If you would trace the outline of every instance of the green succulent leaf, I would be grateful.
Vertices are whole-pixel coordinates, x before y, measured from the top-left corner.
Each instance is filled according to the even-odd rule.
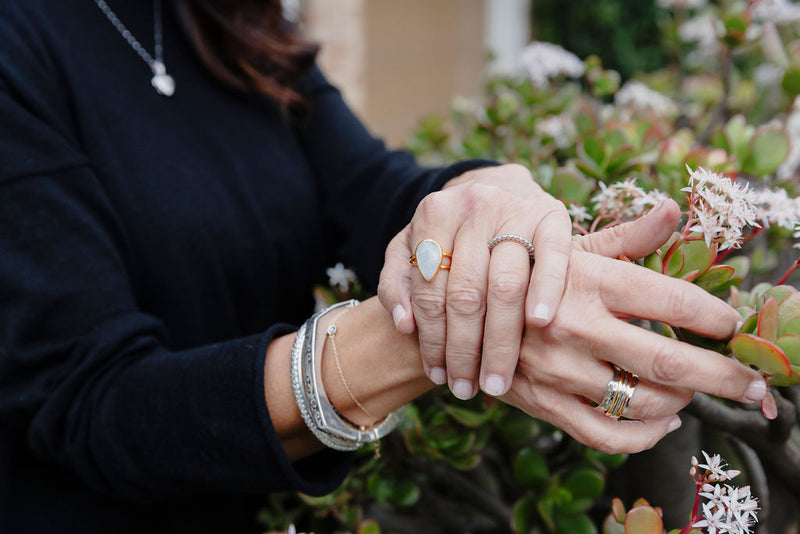
[[[781,86],[790,96],[800,95],[800,69],[793,68],[786,71],[782,79]]]
[[[558,532],[561,532],[573,534],[597,534],[597,530],[590,518],[584,514],[583,515],[569,516],[556,516],[555,523]]]
[[[625,521],[625,534],[663,534],[664,527],[662,519],[659,513],[653,508],[644,504],[643,506],[637,506],[630,510],[627,515]]]
[[[779,324],[787,324],[794,319],[800,317],[800,291],[785,298],[780,304],[778,312],[778,318]]]
[[[790,363],[783,351],[776,345],[767,340],[761,338],[751,334],[738,334],[731,340],[731,348],[733,353],[740,362],[754,365],[763,371],[769,374],[774,374],[791,375],[791,370]]]
[[[775,343],[785,354],[791,365],[800,365],[800,335],[790,334],[779,336]]]
[[[778,305],[777,300],[773,297],[768,297],[765,302],[760,311],[757,329],[757,334],[759,337],[769,341],[776,341],[778,334]]]
[[[626,516],[626,512],[624,504],[621,499],[615,497],[612,500],[612,514],[614,518],[618,523],[623,524]]]
[[[768,175],[774,173],[787,157],[790,151],[790,141],[788,135],[784,129],[773,128],[757,133],[753,138],[750,144],[748,157],[744,162],[742,166],[742,170],[747,173],[759,177]]]
[[[747,125],[746,118],[742,115],[737,115],[730,119],[724,128],[724,132],[726,140],[726,148],[729,153],[735,154],[740,161],[745,161],[748,151],[748,146],[753,134],[753,128]]]
[[[602,495],[605,485],[605,480],[601,473],[591,469],[579,469],[569,473],[563,481],[562,486],[570,491],[574,498],[584,497],[592,499],[596,499]]]
[[[534,523],[536,512],[536,503],[532,497],[528,496],[524,496],[516,501],[514,504],[511,516],[511,529],[516,534],[528,534],[532,529]]]
[[[624,524],[617,521],[611,513],[605,519],[602,525],[602,534],[625,534]]]
[[[780,322],[780,314],[779,316],[779,335],[800,335],[800,317],[795,317],[784,322]]]
[[[767,290],[764,294],[766,298],[774,297],[779,304],[788,297],[797,292],[797,291],[794,287],[787,285],[779,285],[771,288]]]
[[[381,530],[379,525],[377,521],[373,519],[368,519],[361,522],[356,530],[356,534],[380,534]]]
[[[444,405],[444,410],[457,421],[461,424],[469,428],[476,428],[488,421],[491,416],[491,412],[487,411],[476,411],[451,404]]]
[[[585,512],[593,505],[593,499],[586,497],[581,497],[566,502],[558,503],[556,507],[560,516],[574,516]]]
[[[694,280],[695,284],[709,292],[713,292],[722,288],[729,282],[733,280],[735,274],[735,270],[733,267],[726,265],[718,265],[710,268],[703,274],[698,277]]]
[[[605,161],[605,150],[603,141],[598,135],[590,133],[584,136],[580,146],[580,150],[585,157],[594,164],[598,169],[602,169]]]
[[[724,263],[734,268],[734,278],[740,279],[744,279],[748,275],[750,268],[750,261],[749,257],[745,256],[736,256],[729,259]]]
[[[513,463],[513,470],[516,480],[521,484],[527,487],[534,488],[542,487],[549,479],[549,472],[546,459],[541,451],[536,448],[530,447],[525,447],[518,452]]]

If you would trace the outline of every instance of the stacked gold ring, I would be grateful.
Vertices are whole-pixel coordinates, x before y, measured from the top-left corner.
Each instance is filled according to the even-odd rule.
[[[604,410],[605,415],[612,418],[617,419],[623,415],[629,405],[638,381],[638,376],[622,369],[614,365],[614,375],[612,379],[608,384],[606,393],[604,398],[599,407]]]

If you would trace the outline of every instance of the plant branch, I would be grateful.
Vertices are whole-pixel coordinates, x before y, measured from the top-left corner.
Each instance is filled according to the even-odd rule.
[[[758,497],[760,509],[758,516],[760,525],[759,530],[759,534],[768,534],[767,530],[767,526],[770,508],[770,494],[767,476],[762,463],[759,457],[755,451],[741,440],[731,436],[730,441],[737,454],[742,462],[753,490],[752,493]]]
[[[477,487],[472,480],[455,470],[447,467],[441,462],[431,462],[430,471],[435,478],[446,484],[448,488],[460,497],[467,503],[474,506],[482,511],[502,525],[507,524],[512,510],[484,488]]]

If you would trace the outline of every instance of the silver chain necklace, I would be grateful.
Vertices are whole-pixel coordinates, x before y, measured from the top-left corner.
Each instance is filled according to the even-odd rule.
[[[175,80],[167,73],[163,58],[163,46],[161,0],[154,0],[154,57],[150,55],[110,8],[104,0],[94,0],[97,6],[131,47],[148,65],[153,73],[151,84],[160,95],[171,96],[175,93]]]

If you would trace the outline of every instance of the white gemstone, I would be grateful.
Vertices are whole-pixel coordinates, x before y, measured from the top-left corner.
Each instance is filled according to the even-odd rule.
[[[435,241],[427,239],[420,242],[415,251],[418,267],[422,275],[427,281],[431,281],[436,275],[439,269],[443,256],[441,247]]]
[[[160,73],[153,76],[151,83],[158,93],[167,96],[173,96],[175,89],[175,83],[173,79],[170,75],[164,73]]]

